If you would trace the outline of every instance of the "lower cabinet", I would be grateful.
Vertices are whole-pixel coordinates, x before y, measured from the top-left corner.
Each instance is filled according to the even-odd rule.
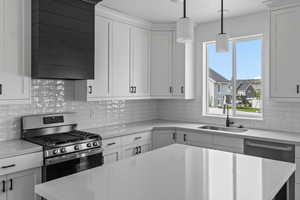
[[[213,146],[213,136],[212,134],[197,132],[193,132],[177,131],[176,134],[176,142],[180,144],[185,144],[195,146],[208,148],[212,148]]]
[[[41,168],[34,168],[36,169],[32,169],[7,175],[5,175],[0,177],[1,185],[1,189],[0,200],[38,200],[41,198],[34,194],[34,187],[35,185],[40,183],[41,181]]]
[[[104,164],[107,164],[115,162],[119,160],[128,158],[151,150],[152,148],[152,132],[147,131],[149,132],[144,132],[133,134],[126,136],[122,136],[109,139],[105,139],[103,140],[104,156]]]
[[[152,141],[152,145],[153,149],[155,149],[170,145],[176,143],[177,137],[176,131],[174,130],[154,130],[153,132]]]

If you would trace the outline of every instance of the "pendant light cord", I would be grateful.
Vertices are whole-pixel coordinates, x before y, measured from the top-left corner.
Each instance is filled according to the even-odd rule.
[[[183,4],[184,2],[183,8],[184,18],[188,17],[186,15],[186,0],[184,0]]]
[[[223,26],[224,28],[223,21],[224,14],[223,11],[224,11],[223,4],[223,0],[221,0],[221,34],[224,34]]]

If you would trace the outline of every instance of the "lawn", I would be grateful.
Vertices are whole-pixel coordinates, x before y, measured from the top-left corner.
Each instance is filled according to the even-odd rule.
[[[237,107],[237,110],[247,112],[254,112],[256,113],[260,112],[260,109],[256,108],[248,107]]]

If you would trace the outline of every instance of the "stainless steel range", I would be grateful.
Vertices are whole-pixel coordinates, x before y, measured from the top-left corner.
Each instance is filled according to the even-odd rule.
[[[23,139],[43,146],[44,156],[43,177],[43,182],[58,178],[81,171],[103,165],[103,157],[102,140],[99,135],[77,130],[77,124],[74,119],[75,113],[61,113],[59,114],[54,114],[32,115],[22,117],[22,137]]]

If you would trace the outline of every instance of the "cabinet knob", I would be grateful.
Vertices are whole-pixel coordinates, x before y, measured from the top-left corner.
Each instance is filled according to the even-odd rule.
[[[173,141],[176,141],[176,133],[173,133],[172,138],[173,136]]]
[[[0,84],[0,95],[2,95],[2,84]]]
[[[185,143],[187,139],[187,135],[185,134],[184,134],[184,138],[183,139]]]
[[[300,93],[299,89],[300,91],[299,84],[296,85],[296,91],[298,95]]]

